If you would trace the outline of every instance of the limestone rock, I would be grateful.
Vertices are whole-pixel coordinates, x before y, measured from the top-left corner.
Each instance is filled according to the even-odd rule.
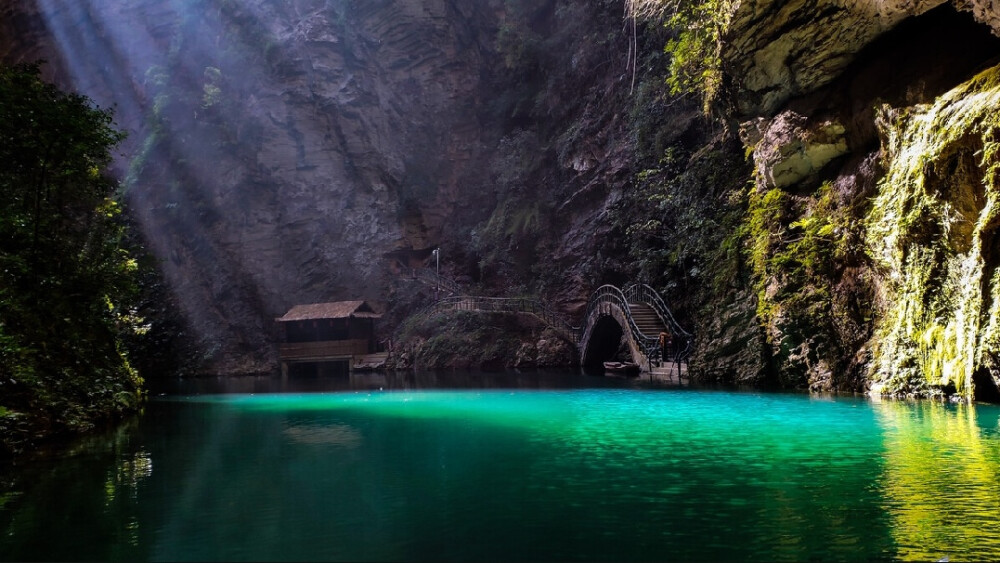
[[[504,99],[524,94],[521,83],[507,83],[496,39],[506,9],[503,1],[401,0],[346,2],[255,0],[179,4],[142,0],[85,0],[55,3],[0,0],[0,58],[9,63],[46,58],[45,76],[106,106],[115,106],[118,124],[130,134],[122,153],[139,157],[118,164],[121,177],[131,177],[131,209],[194,331],[202,337],[216,373],[245,371],[247,356],[259,370],[276,366],[273,319],[293,304],[353,298],[383,299],[397,281],[386,254],[445,247],[448,267],[478,263],[469,248],[469,231],[489,217],[497,198],[491,170],[500,139],[509,133],[508,115],[496,115]],[[568,280],[588,279],[579,274],[600,240],[593,228],[613,187],[629,181],[632,161],[623,100],[615,95],[623,78],[616,57],[625,57],[619,45],[592,42],[574,31],[605,25],[604,38],[620,30],[620,11],[578,3],[568,12],[557,12],[550,1],[539,12],[549,30],[565,26],[564,35],[577,43],[566,54],[573,64],[558,67],[574,85],[538,98],[560,113],[549,133],[548,146],[530,184],[559,207],[560,224],[544,229],[541,253],[551,253]],[[555,290],[568,300],[588,294],[590,287],[570,283]],[[586,124],[576,123],[580,106],[598,107]],[[516,170],[520,184],[528,185],[527,171]]]
[[[845,135],[846,128],[836,120],[824,120],[818,123],[809,123],[806,117],[789,110],[781,113],[769,122],[756,121],[754,126],[758,128],[764,127],[763,132],[758,134],[753,156],[758,175],[758,186],[766,188],[787,188],[816,175],[833,160],[850,152]]]
[[[563,367],[575,365],[577,362],[575,347],[571,344],[563,339],[554,331],[550,329],[546,329],[538,340],[534,345],[536,352],[536,365],[540,367]]]
[[[427,248],[448,235],[450,216],[461,204],[463,188],[483,183],[481,165],[491,132],[480,127],[477,105],[482,89],[483,51],[468,47],[491,41],[496,15],[485,6],[458,6],[446,0],[366,3],[353,9],[305,0],[289,2],[255,1],[214,5],[206,3],[202,17],[192,20],[172,5],[153,2],[0,3],[0,56],[9,61],[48,58],[50,77],[93,98],[100,106],[116,106],[118,123],[131,134],[123,153],[142,156],[120,167],[135,179],[129,195],[154,253],[163,258],[163,270],[193,327],[203,338],[218,371],[245,371],[247,353],[262,367],[273,364],[271,320],[292,304],[347,298],[380,298],[387,283],[382,254],[400,248]],[[73,29],[94,34],[93,41],[72,51]],[[186,51],[180,59],[169,56],[170,43]]]
[[[1000,36],[1000,3],[995,0],[954,0],[954,3],[959,9],[971,11],[976,20],[989,26],[996,35]]]
[[[765,340],[763,332],[757,325],[755,312],[756,300],[750,290],[733,291],[703,315],[704,324],[697,327],[695,348],[690,361],[692,376],[701,381],[724,381],[751,384],[761,383],[765,372]]]
[[[812,92],[829,83],[842,73],[866,45],[907,18],[922,14],[942,4],[946,0],[857,0],[845,2],[837,0],[747,0],[739,3],[724,38],[723,64],[734,85],[738,111],[745,116],[774,115],[788,99]]]
[[[536,367],[537,348],[532,342],[523,342],[517,351],[513,364],[517,368],[531,368]]]

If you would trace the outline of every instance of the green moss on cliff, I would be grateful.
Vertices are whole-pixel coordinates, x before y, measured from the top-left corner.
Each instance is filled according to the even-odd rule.
[[[884,272],[883,295],[884,313],[877,329],[871,375],[875,391],[894,392],[952,385],[962,394],[971,395],[973,375],[980,368],[990,369],[996,378],[1000,281],[996,251],[998,219],[998,129],[1000,125],[1000,67],[993,67],[942,96],[931,105],[904,111],[882,110],[879,122],[888,172],[879,185],[879,191],[866,218],[867,240],[871,255]]]
[[[720,53],[722,46],[721,40],[730,22],[735,3],[730,0],[627,0],[626,9],[633,18],[662,20],[673,35],[663,49],[670,56],[669,71],[666,81],[672,95],[699,94],[702,98],[704,112],[708,114],[713,103],[717,101],[722,85],[723,77]]]
[[[834,358],[843,358],[841,338],[837,328],[838,316],[848,314],[835,305],[834,287],[839,276],[838,264],[848,254],[847,243],[850,226],[848,207],[839,201],[836,190],[829,184],[825,184],[810,196],[795,196],[778,188],[750,191],[747,219],[741,229],[747,241],[748,262],[752,271],[757,295],[757,317],[765,330],[778,368],[778,379],[785,386],[807,385],[815,389],[828,389],[834,385],[833,378],[844,371],[844,365],[836,365]]]

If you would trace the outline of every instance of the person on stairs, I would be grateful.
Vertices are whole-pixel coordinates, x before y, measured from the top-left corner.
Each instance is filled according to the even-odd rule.
[[[662,331],[659,335],[659,345],[661,353],[660,364],[666,363],[668,358],[669,350],[672,344],[672,337],[668,331]]]

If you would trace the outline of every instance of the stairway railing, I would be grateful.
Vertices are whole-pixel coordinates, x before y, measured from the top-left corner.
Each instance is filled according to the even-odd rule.
[[[596,310],[614,305],[621,311],[625,318],[629,334],[641,352],[651,363],[661,358],[661,348],[658,335],[647,335],[642,332],[632,314],[629,304],[645,304],[650,306],[671,334],[673,343],[668,351],[670,362],[687,363],[693,344],[693,335],[681,327],[656,291],[646,284],[631,284],[624,291],[613,285],[602,285],[591,294],[584,318],[586,324]],[[443,310],[531,314],[557,331],[569,341],[580,344],[588,325],[573,326],[560,315],[537,299],[522,297],[489,297],[461,295],[461,288],[445,278],[422,272],[420,276],[421,281],[433,285],[437,282],[441,288],[453,295],[439,299],[415,313],[413,317]],[[605,309],[600,313],[609,314],[611,310]]]
[[[568,340],[577,343],[580,328],[571,325],[558,314],[536,299],[520,297],[513,298],[470,296],[453,296],[438,300],[431,306],[431,310],[455,310],[485,312],[512,313],[521,313],[533,315],[544,323],[560,332]]]
[[[421,269],[416,274],[414,278],[429,287],[436,287],[451,296],[457,296],[463,293],[462,288],[454,281],[433,271],[426,269]]]
[[[673,340],[672,349],[668,353],[672,356],[671,361],[678,363],[687,363],[693,347],[693,335],[681,327],[663,301],[658,292],[646,284],[632,284],[622,292],[631,303],[643,303],[648,305],[653,309],[670,332]]]
[[[632,284],[623,290],[623,294],[630,303],[643,303],[649,305],[656,313],[673,334],[685,336],[690,336],[692,335],[681,327],[656,291],[646,284]]]
[[[658,335],[645,335],[639,328],[632,314],[628,299],[618,287],[611,285],[603,285],[593,292],[589,301],[585,319],[589,319],[595,310],[611,305],[617,306],[624,316],[628,326],[627,328],[637,346],[646,357],[648,362],[652,362],[654,358],[659,358],[659,344]]]

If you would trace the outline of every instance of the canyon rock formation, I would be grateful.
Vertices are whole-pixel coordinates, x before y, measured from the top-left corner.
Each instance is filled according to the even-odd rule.
[[[350,0],[100,1],[0,0],[0,59],[11,62],[47,59],[49,76],[115,110],[129,136],[119,168],[131,209],[193,329],[207,346],[208,369],[225,374],[273,368],[273,319],[294,303],[359,298],[388,302],[390,324],[419,303],[420,285],[407,279],[441,247],[443,272],[483,291],[540,294],[574,321],[593,287],[639,279],[660,288],[699,337],[692,373],[704,379],[778,384],[820,390],[915,389],[924,368],[963,374],[935,382],[941,388],[997,378],[995,219],[992,213],[992,114],[985,110],[931,155],[919,185],[954,216],[921,215],[927,229],[899,226],[894,252],[916,256],[931,246],[941,251],[920,264],[880,259],[870,235],[891,222],[872,212],[872,202],[896,189],[888,179],[910,153],[899,131],[917,131],[920,117],[948,113],[935,102],[949,93],[990,93],[989,79],[969,80],[998,63],[1000,16],[991,0],[737,1],[719,44],[722,79],[715,117],[702,116],[692,96],[670,97],[663,83],[670,32],[654,21],[625,26],[621,2],[494,0]],[[908,294],[900,279],[925,272],[924,291],[947,291],[958,278],[980,282],[976,295],[964,293],[920,318],[922,334],[893,333]],[[904,366],[883,360],[889,349],[912,361]],[[962,351],[947,349],[947,338],[964,342]],[[933,356],[943,367],[918,364]]]
[[[981,107],[990,87],[962,84],[998,62],[997,14],[991,3],[903,2],[741,2],[733,15],[722,54],[743,141],[754,155],[757,193],[785,203],[770,231],[789,234],[770,249],[769,259],[780,259],[783,252],[802,249],[794,237],[812,236],[808,226],[828,220],[826,255],[814,256],[828,262],[821,281],[807,273],[790,282],[787,270],[760,271],[760,298],[774,368],[791,380],[806,380],[813,389],[874,386],[876,391],[974,385],[995,393],[997,377],[994,336],[997,268],[988,200],[995,189],[989,153],[978,163],[967,159],[990,143],[978,133],[991,127],[995,116],[966,106]],[[933,215],[954,208],[961,218],[925,217],[917,221],[910,205]],[[928,112],[928,105],[950,98],[953,108]],[[915,166],[925,171],[919,177],[898,172]],[[946,140],[931,140],[929,131],[945,131]],[[978,287],[974,292],[955,290],[954,283]],[[926,132],[915,124],[931,120]],[[939,251],[952,258],[928,256]],[[948,149],[927,148],[941,142]],[[965,272],[955,264],[966,261]]]
[[[565,107],[534,110],[553,114],[588,98],[592,69],[601,63],[614,82],[622,80],[624,57],[568,42],[560,74],[585,76],[582,87],[566,85],[575,100],[564,104],[556,93],[545,100],[514,91],[521,85],[509,77],[498,44],[498,28],[521,26],[540,35],[564,26],[618,26],[618,17],[579,8],[557,13],[554,3],[509,14],[502,2],[398,0],[356,3],[308,0],[224,2],[0,2],[0,55],[7,63],[46,59],[45,75],[116,110],[118,124],[130,134],[120,166],[131,208],[183,312],[208,349],[211,370],[230,374],[273,367],[273,320],[294,303],[360,298],[386,301],[413,267],[426,267],[431,249],[441,245],[447,273],[476,278],[476,255],[468,246],[473,227],[490,217],[498,198],[496,161],[509,156],[503,141],[513,131],[539,129],[523,117],[510,118],[514,104],[546,103]],[[626,168],[625,143],[609,141],[608,135],[623,135],[620,120],[608,114],[581,128],[587,132],[557,154],[551,147],[538,148],[542,171],[529,179],[513,173],[516,190],[558,193],[545,209],[546,249],[571,272],[593,247],[592,221],[609,189],[600,178]],[[568,285],[566,300],[579,300],[589,288]],[[533,37],[522,37],[508,51],[530,48]],[[609,89],[602,78],[596,96]]]

